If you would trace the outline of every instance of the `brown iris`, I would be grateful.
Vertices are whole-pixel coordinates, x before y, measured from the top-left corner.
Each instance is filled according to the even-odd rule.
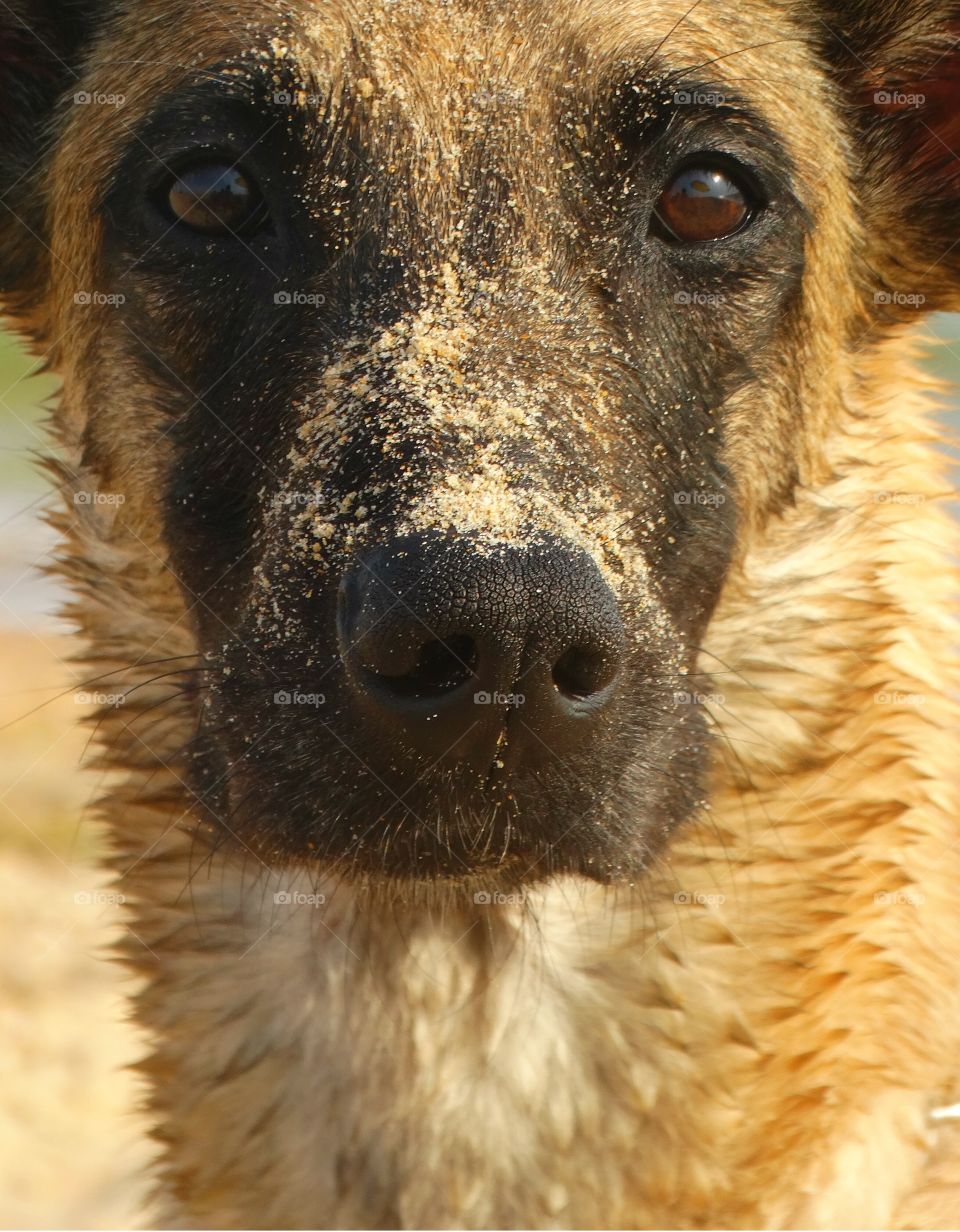
[[[669,238],[682,242],[703,242],[726,238],[741,229],[749,218],[751,212],[745,191],[729,173],[718,168],[692,167],[677,174],[658,200],[655,215]]]
[[[254,184],[237,168],[225,162],[211,161],[195,165],[179,173],[168,190],[167,205],[177,221],[197,231],[210,235],[236,233],[247,230],[263,217],[262,199]]]

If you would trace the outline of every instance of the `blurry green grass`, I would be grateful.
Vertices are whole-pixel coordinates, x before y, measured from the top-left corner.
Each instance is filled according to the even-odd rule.
[[[11,332],[0,329],[0,494],[40,492],[45,482],[30,457],[31,451],[45,446],[45,436],[41,425],[46,413],[43,407],[53,396],[57,387],[57,379],[42,371],[42,363],[28,354],[24,346]]]
[[[932,318],[930,331],[936,345],[932,348],[929,365],[934,374],[960,386],[960,314],[944,315]],[[960,410],[960,390],[953,390],[953,405]]]
[[[40,374],[41,361],[29,355],[16,334],[6,329],[0,329],[0,411],[7,414],[31,409],[38,401],[47,397],[56,389],[56,379],[48,374]]]

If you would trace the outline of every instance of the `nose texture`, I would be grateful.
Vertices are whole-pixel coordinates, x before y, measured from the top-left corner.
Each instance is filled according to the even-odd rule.
[[[620,670],[625,640],[616,599],[593,560],[583,551],[553,540],[521,546],[479,544],[466,539],[427,533],[394,540],[361,559],[340,583],[337,620],[340,651],[355,698],[370,720],[398,739],[433,758],[471,762],[484,769],[500,754],[514,757],[519,746],[526,761],[560,754],[583,738],[600,719]]]

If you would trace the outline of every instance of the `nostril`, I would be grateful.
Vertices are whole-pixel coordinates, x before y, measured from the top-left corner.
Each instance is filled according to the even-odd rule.
[[[344,672],[345,697],[357,707],[356,720],[412,749],[471,763],[489,773],[494,749],[504,750],[509,736],[512,758],[525,758],[538,734],[546,733],[554,740],[581,741],[614,697],[615,684],[626,666],[625,637],[617,600],[598,567],[583,551],[551,542],[494,551],[478,550],[470,539],[427,532],[380,545],[340,579],[336,640]],[[520,707],[499,700],[522,695],[522,715],[506,713]]]
[[[379,684],[397,697],[437,696],[454,691],[476,674],[479,657],[475,640],[467,635],[455,635],[442,640],[436,638],[423,643],[418,650],[415,665],[411,670],[400,674],[392,674],[367,667],[367,672]]]
[[[552,672],[553,683],[561,694],[571,700],[585,700],[599,693],[611,683],[617,674],[617,662],[603,651],[583,646],[574,646],[567,649],[554,664]]]

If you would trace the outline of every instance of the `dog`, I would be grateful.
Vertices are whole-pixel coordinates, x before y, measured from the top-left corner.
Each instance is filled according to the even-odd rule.
[[[960,957],[955,531],[941,499],[948,490],[915,353],[924,314],[960,306],[960,7],[955,0],[519,0],[289,0],[9,0],[0,7],[0,278],[7,315],[63,378],[54,427],[62,559],[92,681],[111,689],[96,719],[114,871],[129,914],[123,957],[140,976],[134,1014],[152,1041],[143,1067],[158,1144],[158,1222],[176,1227],[816,1227],[948,1226],[959,1217],[946,1129],[930,1113],[958,1097]]]

